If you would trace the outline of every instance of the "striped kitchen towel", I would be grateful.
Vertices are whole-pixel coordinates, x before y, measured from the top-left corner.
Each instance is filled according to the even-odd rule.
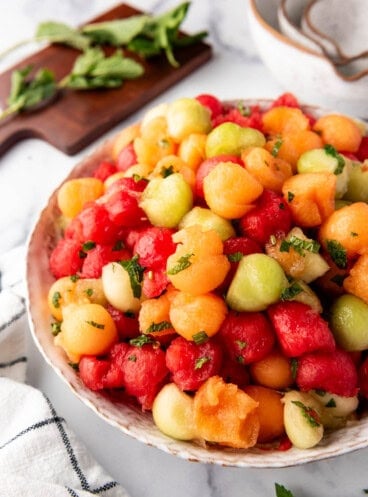
[[[0,290],[0,497],[85,497],[89,496],[114,497],[128,497],[127,492],[102,469],[66,424],[64,419],[58,415],[50,401],[43,393],[25,383],[27,360],[25,335],[28,330],[25,300],[8,288]]]

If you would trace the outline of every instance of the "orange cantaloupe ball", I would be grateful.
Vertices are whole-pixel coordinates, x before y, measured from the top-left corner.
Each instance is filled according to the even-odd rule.
[[[241,157],[245,165],[247,171],[254,177],[255,177],[264,188],[269,189],[278,193],[281,193],[283,182],[292,175],[292,166],[282,159],[273,157],[269,151],[260,147],[253,147],[242,152]]]
[[[172,138],[168,135],[166,118],[163,116],[158,116],[148,121],[146,125],[141,128],[141,134],[134,139],[134,150],[137,156],[137,163],[146,164],[153,168],[159,160],[166,156],[175,154],[177,149],[177,145]]]
[[[144,334],[151,334],[156,337],[174,333],[176,333],[170,322],[169,310],[170,312],[170,299],[166,292],[159,297],[145,300],[142,302],[138,318],[140,331]]]
[[[259,403],[234,384],[226,383],[218,376],[212,376],[198,389],[194,396],[193,413],[195,432],[201,438],[207,441],[216,443],[230,447],[244,449],[254,446],[257,441],[260,425],[257,409]]]
[[[192,295],[181,291],[174,295],[171,301],[169,316],[172,324],[176,332],[188,340],[198,342],[214,335],[218,332],[228,312],[226,304],[222,298],[212,293],[197,295]]]
[[[282,106],[278,106],[271,109],[264,113],[262,117],[263,126],[263,130],[266,134],[273,135],[281,135],[298,132],[304,130],[310,129],[310,122],[308,118],[300,109]]]
[[[322,224],[334,211],[335,206],[336,176],[331,173],[318,172],[320,173],[311,173],[297,174],[287,179],[282,188],[282,192],[291,210],[295,224],[304,227],[316,227]]]
[[[96,178],[90,177],[83,178],[77,178],[66,181],[60,188],[57,193],[57,200],[58,206],[64,216],[71,219],[80,213],[86,203],[91,202],[99,198],[104,192],[104,185],[102,181]]]
[[[347,252],[347,257],[352,257],[367,252],[368,242],[368,204],[361,202],[356,202],[335,211],[325,220],[319,231],[319,237],[322,244],[327,248],[327,244],[329,240],[335,241],[342,245]]]
[[[305,152],[313,149],[322,148],[324,143],[321,137],[315,132],[311,130],[302,130],[292,133],[288,133],[280,137],[273,138],[266,143],[266,149],[270,152],[275,151],[276,157],[280,159],[284,160],[290,164],[295,174],[297,167],[297,162],[300,156]]]
[[[185,161],[176,155],[167,155],[158,161],[152,172],[152,176],[159,176],[164,177],[174,172],[179,172],[184,178],[187,183],[191,186],[193,191],[196,179],[195,172],[187,165]]]
[[[179,290],[196,295],[207,293],[218,287],[224,280],[230,268],[230,263],[227,258],[223,253],[223,244],[221,238],[215,230],[202,231],[200,225],[195,225],[182,229],[173,236],[174,243],[178,243],[175,253],[168,257],[167,264],[167,275],[171,283]]]
[[[278,390],[282,390],[291,386],[294,382],[292,372],[290,359],[286,357],[278,350],[273,350],[266,356],[260,360],[249,365],[249,372],[254,382],[260,385]]]
[[[73,279],[69,276],[65,276],[55,281],[50,287],[47,300],[49,309],[53,317],[59,321],[63,320],[63,308],[71,304],[94,303],[106,305],[107,301],[102,288],[102,282],[100,278],[93,278]]]
[[[257,385],[249,385],[244,388],[245,392],[258,403],[257,413],[258,411],[260,426],[257,441],[259,443],[265,443],[270,442],[284,435],[285,432],[283,419],[284,407],[281,401],[283,395],[273,389]]]
[[[64,308],[63,313],[63,320],[61,326],[61,331],[55,338],[55,344],[62,347],[72,362],[79,362],[82,355],[101,355],[107,353],[108,349],[118,340],[118,333],[113,319],[105,307],[99,304],[89,303],[85,304],[71,304]]]
[[[202,163],[206,156],[205,151],[205,147],[207,138],[207,134],[197,133],[192,133],[183,139],[179,146],[178,151],[178,156],[194,171],[196,171],[201,163]]]
[[[140,132],[140,123],[135,123],[125,128],[118,133],[115,137],[113,141],[112,152],[112,158],[116,161],[121,150],[134,141],[135,138],[139,136]]]
[[[357,151],[360,145],[362,137],[362,133],[357,123],[352,119],[347,116],[338,114],[329,114],[318,119],[314,125],[313,129],[320,134],[325,144],[329,144],[336,148],[339,151],[351,152],[353,153]]]
[[[252,203],[261,195],[263,188],[259,181],[252,176],[246,169],[239,165],[232,162],[219,162],[209,173],[204,179],[203,184],[205,200],[212,211],[226,219],[236,219],[241,217],[253,208]]]
[[[364,301],[368,304],[368,253],[367,253],[360,256],[350,271],[348,277],[344,279],[343,284],[344,289],[348,292],[358,297]]]

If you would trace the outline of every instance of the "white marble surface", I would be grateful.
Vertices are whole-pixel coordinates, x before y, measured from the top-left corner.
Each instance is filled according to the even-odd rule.
[[[241,469],[202,465],[175,458],[154,448],[148,447],[122,434],[99,418],[73,396],[67,388],[43,360],[29,338],[29,383],[39,388],[47,394],[59,412],[84,442],[96,458],[111,474],[115,479],[123,484],[133,497],[245,497],[275,496],[274,483],[278,482],[293,491],[295,497],[350,497],[363,495],[363,489],[368,487],[368,449],[333,459],[285,469]],[[206,29],[210,31],[210,41],[214,48],[213,60],[148,105],[182,96],[192,96],[204,92],[213,93],[223,99],[242,97],[275,97],[283,91],[260,62],[248,31],[246,18],[247,0],[194,0],[184,27],[188,32]],[[0,285],[22,289],[23,266],[26,240],[38,213],[53,190],[77,161],[89,151],[91,147],[74,157],[68,157],[39,140],[32,139],[20,143],[0,158]],[[1,0],[0,5],[0,51],[22,39],[32,36],[35,27],[41,20],[58,19],[77,25],[117,3],[110,0],[65,0],[58,2],[51,0]],[[143,10],[161,12],[178,3],[173,0],[136,0],[135,6]],[[10,266],[8,262],[14,252],[18,254],[19,264]],[[145,109],[141,110],[124,123],[135,121]],[[0,71],[8,64],[8,60],[0,64]]]

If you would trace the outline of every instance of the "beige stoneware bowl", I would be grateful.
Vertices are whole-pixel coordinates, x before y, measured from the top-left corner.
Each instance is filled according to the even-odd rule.
[[[149,413],[144,413],[133,404],[113,401],[103,394],[94,392],[85,387],[78,375],[70,366],[62,349],[54,345],[50,324],[52,320],[47,305],[47,296],[49,288],[54,280],[49,271],[49,255],[61,235],[58,225],[58,215],[56,190],[42,211],[29,239],[27,258],[27,302],[30,327],[35,343],[46,361],[80,400],[88,406],[99,416],[122,432],[148,445],[153,446],[173,455],[192,461],[217,464],[226,466],[267,468],[293,466],[340,455],[368,446],[368,415],[358,422],[352,422],[346,427],[325,436],[322,442],[317,446],[308,450],[291,449],[287,451],[262,450],[257,448],[246,450],[223,449],[213,446],[205,446],[194,443],[174,440],[164,435],[156,428]],[[101,145],[94,153],[75,166],[65,181],[72,178],[91,175],[101,160],[109,157],[112,144],[111,140]],[[244,105],[253,105],[268,106],[271,101],[261,100],[244,100]],[[318,115],[324,113],[313,107],[307,107],[306,111]]]
[[[261,59],[265,65],[286,91],[292,89],[294,94],[302,100],[362,118],[368,118],[368,70],[355,73],[348,75],[340,72],[330,59],[316,50],[305,46],[299,41],[290,38],[281,32],[278,20],[278,13],[281,0],[248,0],[250,5],[248,11],[248,24]]]

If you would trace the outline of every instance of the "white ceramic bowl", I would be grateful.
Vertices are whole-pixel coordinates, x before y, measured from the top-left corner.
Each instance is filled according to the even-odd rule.
[[[311,38],[305,35],[301,29],[301,22],[304,11],[309,1],[310,0],[281,0],[277,11],[278,17],[279,29],[285,36],[299,44],[316,52],[323,53],[322,48]]]
[[[248,19],[250,29],[262,60],[276,79],[286,91],[290,91],[303,101],[309,102],[327,107],[359,117],[368,117],[368,71],[363,72],[350,76],[340,74],[332,62],[325,56],[290,39],[280,32],[277,19],[277,12],[280,2],[267,0],[249,0]]]
[[[56,192],[54,192],[41,213],[29,240],[27,260],[27,301],[31,331],[36,344],[46,361],[72,390],[77,397],[107,422],[123,432],[146,444],[156,447],[168,453],[191,461],[241,467],[288,467],[336,456],[368,446],[368,417],[350,423],[346,427],[326,435],[320,445],[308,450],[301,450],[294,448],[287,451],[262,450],[258,448],[247,450],[221,449],[212,445],[205,446],[193,443],[174,440],[162,434],[154,425],[151,415],[143,412],[133,404],[113,401],[101,393],[94,392],[85,387],[78,375],[68,363],[69,362],[61,348],[55,346],[50,325],[52,320],[47,305],[47,296],[50,286],[54,280],[49,271],[49,255],[60,235],[57,221],[59,214],[57,203]],[[90,175],[102,159],[109,158],[112,142],[108,141],[75,167],[66,179]],[[244,105],[269,105],[271,101],[257,100],[244,100]],[[307,107],[306,112],[320,114],[315,107]]]
[[[305,9],[301,22],[303,30],[312,38],[319,42],[325,49],[327,53],[335,59],[346,60],[367,55],[368,51],[368,32],[367,28],[368,8],[368,2],[365,0],[349,0],[347,3],[340,0],[312,0]]]

